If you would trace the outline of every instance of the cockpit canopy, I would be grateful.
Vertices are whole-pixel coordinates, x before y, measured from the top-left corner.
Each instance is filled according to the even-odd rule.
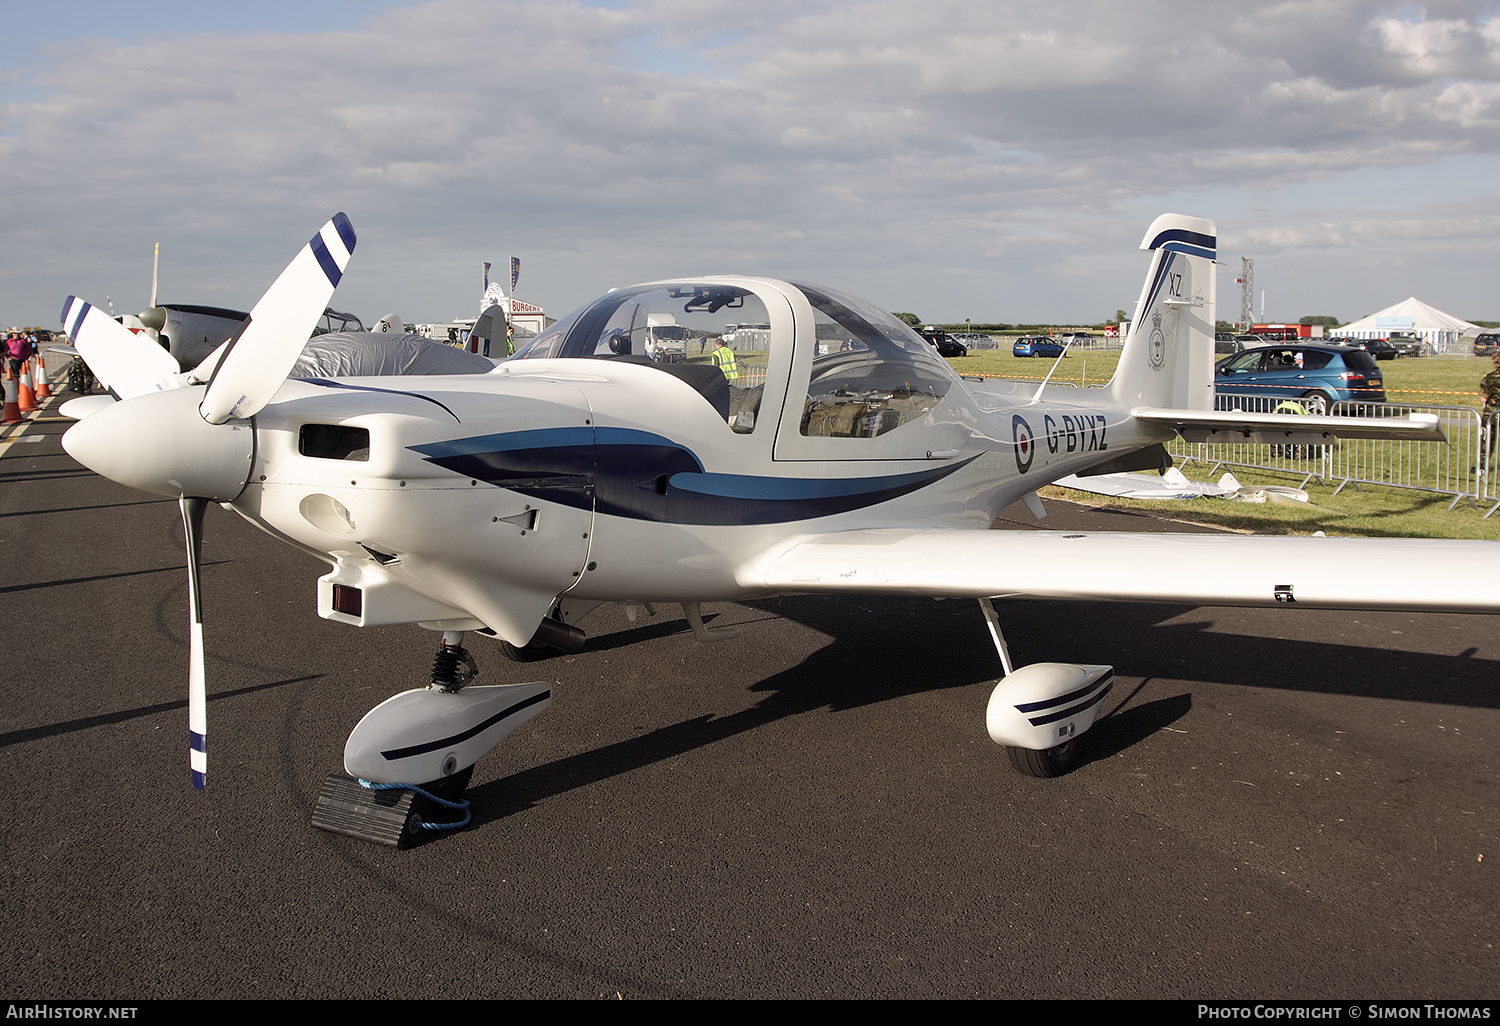
[[[877,437],[915,420],[937,405],[957,380],[951,368],[904,322],[864,301],[826,287],[804,283],[701,279],[643,285],[617,290],[577,310],[522,347],[513,360],[564,358],[618,359],[653,365],[684,380],[702,394],[738,434],[754,432],[769,370],[792,363],[794,350],[811,349],[811,360],[797,360],[805,379],[791,384],[795,394],[804,394],[799,429],[804,436]],[[784,310],[789,300],[794,310],[794,338],[771,329],[770,305]]]

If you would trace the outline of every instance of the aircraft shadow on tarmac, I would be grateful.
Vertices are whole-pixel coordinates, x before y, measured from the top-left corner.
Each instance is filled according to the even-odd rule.
[[[0,588],[0,594],[23,592],[47,588],[72,586],[102,581],[128,578],[146,575],[169,573],[181,574],[181,568],[173,566],[149,569],[122,571],[114,573],[12,585]],[[229,561],[221,560],[212,562],[204,562],[204,566],[220,565]]]
[[[163,702],[31,727],[0,734],[0,749],[16,744],[52,737],[186,709],[189,702],[185,699]],[[215,693],[213,697],[217,700],[229,699],[320,679],[323,675],[315,674],[259,684]]]
[[[46,481],[73,478],[85,478],[95,476],[92,472],[78,468],[75,463],[72,467],[53,470],[33,470],[29,469],[4,473],[0,473],[0,484],[39,481]]]
[[[167,498],[132,502],[120,502],[92,504],[83,506],[61,507],[46,509],[30,509],[0,512],[0,519],[23,517],[39,517],[63,513],[83,512],[111,508],[152,505],[168,505],[173,503]]]
[[[1191,691],[1139,704],[1131,701],[1146,682],[1180,681],[1500,709],[1500,695],[1490,684],[1500,668],[1494,659],[1476,659],[1472,648],[1453,656],[1248,634],[1244,619],[1274,627],[1277,619],[1303,616],[1301,611],[1204,609],[1204,619],[1183,622],[1183,606],[1030,602],[997,605],[1017,664],[1058,658],[1114,664],[1135,685],[1118,687],[1080,754],[1080,764],[1110,758],[1187,715],[1192,707]],[[749,686],[765,696],[754,706],[729,715],[697,717],[474,787],[476,823],[503,818],[549,797],[646,766],[789,717],[824,708],[837,712],[939,689],[975,687],[997,679],[1001,669],[975,603],[911,598],[839,599],[794,597],[751,603],[717,619],[743,625],[770,617],[787,618],[832,639],[799,663]],[[663,620],[589,638],[588,651],[624,648],[686,632],[682,619]],[[1345,615],[1315,610],[1318,627]],[[1361,613],[1359,620],[1402,614]],[[1215,629],[1225,617],[1234,622],[1230,630]],[[1287,623],[1286,630],[1306,630],[1308,625]]]

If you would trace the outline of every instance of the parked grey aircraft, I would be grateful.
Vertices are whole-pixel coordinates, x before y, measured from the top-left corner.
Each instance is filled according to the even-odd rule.
[[[248,316],[247,312],[210,306],[183,304],[160,304],[141,312],[136,318],[177,361],[181,369],[189,370],[197,366],[227,339],[235,335]],[[325,310],[312,336],[335,332],[362,332],[366,330],[358,317],[353,314],[335,311],[330,308]]]

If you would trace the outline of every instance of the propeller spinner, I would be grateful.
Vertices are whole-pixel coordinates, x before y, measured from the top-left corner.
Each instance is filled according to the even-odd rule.
[[[108,366],[122,400],[79,421],[63,437],[64,448],[79,462],[107,478],[141,490],[177,498],[184,525],[189,583],[190,625],[189,707],[190,763],[194,787],[202,789],[206,781],[206,684],[200,574],[203,515],[209,501],[231,502],[245,487],[254,457],[254,431],[249,419],[267,405],[286,379],[333,294],[357,241],[347,216],[339,212],[299,252],[254,307],[217,366],[207,388],[185,386],[187,376],[164,375],[159,361],[160,347],[125,330],[101,312],[70,296],[61,319],[90,367]]]

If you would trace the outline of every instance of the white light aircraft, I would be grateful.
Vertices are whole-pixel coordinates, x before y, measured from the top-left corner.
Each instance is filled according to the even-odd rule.
[[[987,706],[988,732],[1023,773],[1045,777],[1067,772],[1113,681],[1112,666],[1059,663],[1013,667],[992,600],[1033,598],[1494,612],[1498,546],[1483,542],[987,531],[999,510],[1020,497],[1041,517],[1036,488],[1067,475],[1163,468],[1171,437],[1324,445],[1336,436],[1442,440],[1435,417],[1347,418],[1214,411],[1215,224],[1201,218],[1164,214],[1145,233],[1149,269],[1116,375],[1104,389],[962,379],[899,319],[832,288],[760,277],[696,277],[617,289],[558,322],[510,359],[480,374],[288,379],[356,244],[352,225],[340,213],[306,245],[251,312],[223,355],[186,374],[170,373],[159,349],[72,297],[62,319],[86,360],[121,400],[89,414],[65,434],[67,452],[108,479],[179,500],[186,533],[191,600],[190,761],[198,787],[206,774],[204,647],[198,588],[199,541],[205,504],[215,501],[331,566],[318,583],[318,614],[354,626],[415,622],[442,634],[431,686],[403,692],[371,711],[350,735],[344,766],[352,777],[383,784],[465,783],[476,759],[552,702],[550,683],[477,686],[464,632],[492,636],[513,659],[585,643],[579,620],[602,603],[680,603],[700,641],[732,636],[704,626],[700,604],[799,593],[885,593],[978,599],[1004,671]],[[770,325],[755,345],[714,363],[655,363],[644,344],[656,324],[680,325],[688,338],[719,333],[728,321]],[[1376,579],[1349,569],[1380,565]]]

